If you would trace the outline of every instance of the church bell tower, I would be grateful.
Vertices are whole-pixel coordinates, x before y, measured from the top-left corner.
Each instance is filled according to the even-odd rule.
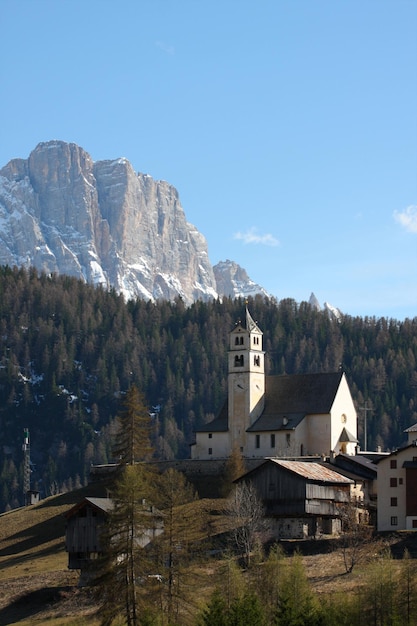
[[[244,456],[247,451],[246,431],[262,413],[264,406],[265,383],[264,352],[262,348],[262,333],[246,307],[246,326],[239,321],[230,334],[230,342],[228,354],[228,419],[231,442],[231,449],[237,448]]]

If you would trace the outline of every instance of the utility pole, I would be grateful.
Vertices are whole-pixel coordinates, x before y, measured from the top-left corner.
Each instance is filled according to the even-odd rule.
[[[24,436],[22,448],[24,455],[24,473],[23,482],[24,502],[24,506],[28,505],[28,501],[30,489],[30,448],[29,429],[24,427]]]
[[[368,405],[366,401],[364,407],[360,407],[360,410],[364,411],[364,451],[367,451],[367,413],[372,411],[374,410],[369,407],[368,409]]]

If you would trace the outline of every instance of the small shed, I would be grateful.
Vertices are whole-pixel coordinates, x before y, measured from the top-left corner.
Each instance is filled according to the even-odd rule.
[[[354,481],[317,462],[298,461],[270,458],[253,470],[240,477],[236,482],[249,481],[253,484],[265,507],[266,513],[271,522],[274,538],[305,538],[325,534],[335,534],[341,531],[340,507],[350,501],[350,490]]]
[[[104,553],[104,547],[101,541],[103,529],[105,523],[114,506],[113,500],[109,498],[99,498],[87,497],[64,514],[67,521],[65,541],[66,550],[68,554],[68,569],[88,570],[89,565]],[[137,539],[138,546],[145,547],[156,537],[162,533],[164,528],[163,517],[160,511],[149,505],[144,500],[137,504],[150,522]]]
[[[82,570],[93,560],[99,557],[102,553],[102,546],[100,542],[100,537],[104,523],[113,507],[113,501],[109,498],[86,498],[74,506],[64,514],[67,521],[65,541],[66,550],[68,553],[68,568]]]

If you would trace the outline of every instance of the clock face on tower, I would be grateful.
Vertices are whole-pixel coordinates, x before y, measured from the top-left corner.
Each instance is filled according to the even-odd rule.
[[[235,380],[234,387],[237,392],[240,392],[245,390],[245,385],[244,380],[242,376],[237,376]]]

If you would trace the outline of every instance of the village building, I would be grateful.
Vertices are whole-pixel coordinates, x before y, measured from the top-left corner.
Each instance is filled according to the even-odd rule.
[[[237,449],[246,459],[273,457],[298,457],[344,453],[350,455],[355,454],[357,443],[357,415],[346,378],[343,372],[271,376],[265,374],[265,353],[262,345],[263,333],[246,308],[246,324],[238,322],[229,335],[228,368],[228,396],[217,417],[197,430],[195,441],[191,447],[191,459],[223,459],[229,457],[232,450]]]
[[[85,498],[70,509],[65,513],[66,523],[65,546],[68,553],[68,568],[82,570],[86,568],[89,564],[100,556],[103,552],[101,541],[101,534],[106,520],[113,507],[113,503],[111,499],[107,498]]]
[[[265,513],[268,519],[271,536],[275,539],[304,539],[325,534],[333,535],[341,532],[342,506],[348,506],[352,500],[352,493],[356,493],[356,497],[360,498],[361,490],[355,491],[359,483],[335,471],[327,465],[318,462],[298,461],[272,458],[266,460],[259,466],[238,479],[236,483],[250,481],[257,493],[265,508]]]
[[[406,430],[408,437],[408,444],[379,459],[377,463],[378,469],[377,487],[378,492],[377,530],[380,532],[391,531],[417,530],[417,423]]]
[[[374,462],[385,455],[382,453],[376,454],[372,453],[361,452],[355,455],[340,454],[330,458],[330,463],[333,469],[338,472],[353,480],[355,486],[351,490],[351,497],[352,501],[357,502],[363,511],[359,511],[358,514],[358,521],[363,521],[364,517],[363,510],[367,512],[366,517],[368,521],[372,526],[376,527],[377,505],[377,466]]]
[[[87,497],[75,505],[64,514],[66,519],[65,547],[68,554],[68,569],[81,570],[81,580],[87,579],[89,569],[94,561],[103,555],[102,535],[106,521],[114,506],[112,498]],[[163,532],[163,519],[161,513],[144,503],[139,504],[149,516],[149,528],[145,529],[138,540],[138,544],[142,547],[146,546],[157,536]]]

